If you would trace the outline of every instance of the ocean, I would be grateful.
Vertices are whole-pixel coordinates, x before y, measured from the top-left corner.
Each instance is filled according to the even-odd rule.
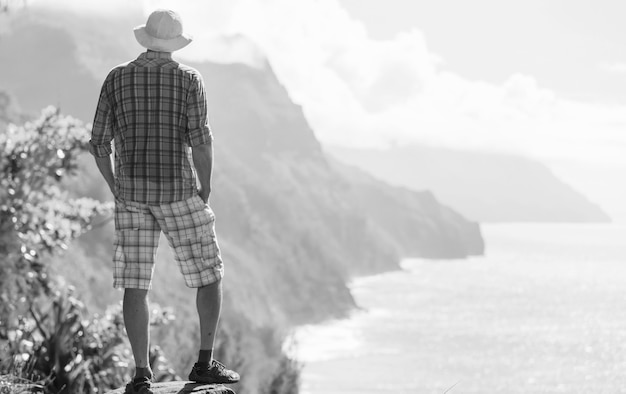
[[[626,226],[615,224],[490,224],[481,226],[487,247],[485,255],[461,260],[436,260],[410,259],[401,262],[402,270],[356,279],[350,285],[360,309],[346,319],[298,328],[294,334],[294,353],[303,364],[301,394],[462,393],[626,393]]]

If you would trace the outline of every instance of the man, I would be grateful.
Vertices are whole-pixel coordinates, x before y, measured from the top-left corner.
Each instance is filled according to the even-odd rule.
[[[136,40],[148,50],[135,60],[113,68],[104,81],[95,115],[90,146],[98,167],[115,198],[114,287],[124,288],[123,315],[136,366],[136,377],[126,386],[126,393],[149,394],[152,374],[148,361],[149,343],[149,313],[147,295],[150,290],[156,251],[161,230],[166,235],[187,286],[197,289],[196,301],[201,333],[199,357],[189,376],[190,380],[205,383],[235,383],[240,376],[212,358],[213,345],[221,310],[223,266],[214,230],[215,217],[208,203],[211,190],[212,160],[212,134],[209,128],[205,90],[201,76],[196,70],[172,60],[171,53],[188,45],[192,39],[183,33],[181,18],[171,10],[157,10],[150,15],[146,24],[134,29]],[[111,140],[115,146],[115,174],[111,162]]]

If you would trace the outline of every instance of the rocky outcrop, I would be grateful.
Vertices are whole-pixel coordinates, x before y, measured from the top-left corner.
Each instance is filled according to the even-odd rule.
[[[207,384],[202,384],[190,382],[167,382],[163,383],[156,383],[152,384],[152,390],[156,394],[235,394],[235,392],[229,388],[223,385]],[[123,387],[115,390],[108,392],[104,394],[123,394],[125,389]]]

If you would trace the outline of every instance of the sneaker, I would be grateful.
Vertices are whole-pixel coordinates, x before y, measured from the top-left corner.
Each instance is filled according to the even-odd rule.
[[[205,363],[195,363],[189,376],[189,380],[192,381],[202,383],[237,383],[240,379],[239,374],[231,370],[227,369],[224,365],[214,359],[211,364]]]
[[[126,385],[126,388],[124,394],[155,394],[151,389],[151,380],[147,376],[142,378],[136,378]]]

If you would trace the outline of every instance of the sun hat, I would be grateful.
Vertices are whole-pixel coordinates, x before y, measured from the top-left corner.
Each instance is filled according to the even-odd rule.
[[[172,52],[180,49],[186,46],[192,41],[192,37],[183,33],[182,21],[179,15],[172,10],[158,9],[150,14],[145,25],[137,26],[134,30],[135,36],[140,45],[151,50],[165,52]]]

